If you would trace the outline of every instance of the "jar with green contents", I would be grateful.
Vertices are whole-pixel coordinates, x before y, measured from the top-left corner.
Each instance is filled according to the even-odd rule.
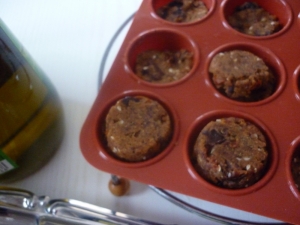
[[[0,19],[0,184],[12,182],[23,178],[31,174],[43,166],[57,150],[62,139],[64,131],[64,123],[62,107],[59,97],[54,87],[45,75],[24,50]]]

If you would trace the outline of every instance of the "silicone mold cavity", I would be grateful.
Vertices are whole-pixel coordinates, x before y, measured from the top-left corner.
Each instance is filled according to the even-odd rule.
[[[97,131],[98,141],[100,148],[99,156],[112,163],[122,167],[129,167],[133,168],[146,166],[157,162],[167,155],[174,145],[178,135],[178,120],[174,109],[161,98],[156,95],[155,94],[143,91],[128,91],[108,101],[103,110],[100,114],[98,122]],[[118,159],[109,153],[110,151],[107,146],[106,141],[105,135],[103,130],[106,116],[110,108],[119,100],[129,96],[144,96],[154,100],[160,103],[168,112],[171,119],[172,125],[172,137],[169,143],[165,149],[157,155],[152,158],[148,159],[144,161],[136,162],[128,162]]]
[[[126,69],[134,79],[138,80],[138,82],[148,85],[158,87],[162,87],[167,86],[174,85],[183,81],[187,79],[195,70],[199,62],[199,51],[196,44],[192,39],[180,32],[174,30],[166,29],[156,29],[147,31],[141,34],[131,42],[126,53]],[[149,50],[166,51],[164,50],[173,51],[178,51],[183,49],[188,51],[193,54],[193,66],[189,72],[185,76],[178,80],[173,82],[167,83],[154,83],[146,81],[142,79],[135,74],[135,66],[137,55],[145,51]]]
[[[243,42],[239,43],[232,43],[221,46],[216,49],[210,53],[207,59],[206,64],[206,83],[214,89],[215,89],[215,96],[231,103],[246,106],[253,106],[267,103],[277,97],[282,91],[285,86],[286,80],[286,74],[285,69],[280,59],[269,49],[263,47],[259,45]],[[211,76],[209,72],[209,67],[212,60],[215,55],[221,52],[231,51],[233,50],[242,50],[250,52],[255,55],[262,59],[274,74],[276,82],[275,86],[275,90],[273,94],[266,98],[259,101],[247,102],[243,102],[232,99],[224,95],[216,89],[213,83],[212,84]]]
[[[263,39],[275,37],[282,34],[283,33],[289,28],[292,22],[293,18],[293,14],[291,8],[286,1],[282,0],[270,1],[261,0],[257,0],[251,1],[256,3],[265,10],[269,12],[272,15],[276,16],[282,26],[280,30],[272,34],[265,36],[254,36],[245,34],[238,31],[232,28],[230,24],[228,22],[228,17],[232,15],[237,7],[240,6],[246,2],[250,2],[246,0],[224,0],[221,5],[221,16],[223,25],[227,28],[241,35],[242,36],[249,38],[259,39]]]
[[[200,184],[215,192],[228,195],[244,195],[250,193],[263,187],[273,175],[276,169],[278,161],[278,151],[276,143],[274,138],[268,129],[262,123],[252,116],[248,115],[244,113],[233,111],[222,110],[216,111],[209,112],[198,117],[191,126],[187,134],[186,141],[186,146],[184,156],[185,161],[189,172],[192,177]],[[202,129],[210,122],[220,118],[227,118],[232,117],[241,118],[245,120],[250,122],[258,127],[264,135],[266,139],[267,143],[267,149],[269,153],[269,157],[268,166],[267,170],[262,178],[254,184],[248,187],[243,188],[239,189],[228,189],[219,187],[205,180],[196,170],[193,164],[192,159],[191,153],[194,147],[197,138]]]
[[[293,195],[300,201],[300,193],[298,189],[295,184],[294,177],[293,179],[291,168],[292,170],[292,162],[294,159],[295,154],[299,155],[300,153],[300,137],[297,137],[291,144],[290,148],[287,155],[285,164],[286,166],[287,181]]]
[[[151,13],[153,17],[162,22],[173,26],[179,26],[194,25],[205,20],[206,19],[214,12],[216,4],[216,0],[202,0],[202,1],[205,5],[207,7],[208,11],[206,15],[200,19],[195,20],[190,22],[177,23],[168,21],[164,19],[157,15],[157,10],[162,7],[165,6],[175,0],[152,0],[150,1],[151,3],[152,11]]]
[[[296,98],[300,101],[300,64],[296,69],[293,76],[293,86]]]

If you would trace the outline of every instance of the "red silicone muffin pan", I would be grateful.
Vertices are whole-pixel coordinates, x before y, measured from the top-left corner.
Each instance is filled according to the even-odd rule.
[[[300,79],[300,1],[294,0],[252,0],[272,14],[277,16],[283,28],[278,32],[269,36],[257,37],[240,33],[232,28],[227,21],[227,17],[232,14],[235,8],[247,1],[244,0],[202,0],[208,8],[208,12],[206,16],[198,21],[181,24],[166,21],[156,15],[156,9],[167,4],[171,0],[145,0],[136,14],[126,37],[119,51],[108,75],[101,88],[81,131],[80,143],[83,155],[89,163],[98,169],[110,173],[202,199],[262,215],[291,223],[300,224],[300,193],[294,183],[290,170],[292,155],[300,146]],[[200,131],[209,121],[228,116],[236,116],[252,122],[262,130],[267,138],[271,158],[267,172],[260,181],[250,187],[234,190],[224,189],[213,185],[204,180],[194,169],[190,159],[190,152]],[[143,95],[159,101],[170,113],[174,126],[174,133],[171,142],[163,152],[154,158],[143,162],[133,163],[123,162],[113,158],[106,150],[101,129],[110,106],[114,104],[118,99],[130,95]],[[276,90],[269,98],[256,102],[240,102],[229,99],[218,92],[213,86],[208,72],[208,68],[213,56],[220,52],[233,49],[246,50],[252,52],[264,60],[276,76]],[[167,84],[155,84],[141,80],[134,72],[134,65],[137,55],[143,51],[150,50],[173,50],[186,49],[194,53],[194,64],[191,70],[183,79]]]

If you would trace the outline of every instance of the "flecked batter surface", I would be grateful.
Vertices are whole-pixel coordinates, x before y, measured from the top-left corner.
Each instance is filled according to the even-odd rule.
[[[105,135],[107,140],[107,144],[112,155],[122,160],[132,162],[144,161],[153,157],[160,153],[168,144],[172,135],[172,124],[171,119],[168,113],[162,105],[156,101],[144,96],[129,96],[120,100],[114,105],[110,109],[106,117],[105,126]]]
[[[228,19],[228,23],[235,29],[242,33],[254,36],[265,36],[273,34],[281,29],[281,25],[276,16],[271,14],[267,11],[254,2],[247,2],[242,5],[236,8],[235,12]]]
[[[213,58],[209,67],[209,72],[214,86],[224,95],[232,99],[240,101],[250,102],[262,100],[272,95],[275,89],[275,78],[272,72],[261,58],[247,51],[241,50],[233,50],[219,53]]]
[[[202,176],[211,183],[224,188],[233,189],[245,188],[254,184],[263,176],[266,170],[268,159],[268,155],[266,139],[260,130],[255,125],[240,118],[228,117],[230,118],[222,118],[209,122],[200,133],[194,146],[193,156],[195,160],[195,167],[201,176]]]
[[[157,13],[157,15],[166,20],[171,22],[180,23],[192,22],[198,20],[202,18],[207,14],[208,10],[206,6],[202,1],[198,0],[174,0],[170,2],[170,3],[163,7],[158,9],[156,13]]]
[[[136,65],[135,69],[137,76],[146,81],[154,83],[168,83],[176,81],[180,79],[186,75],[192,69],[193,63],[193,54],[187,50],[173,51],[159,51],[149,50],[151,51],[146,51],[139,54],[136,61]]]

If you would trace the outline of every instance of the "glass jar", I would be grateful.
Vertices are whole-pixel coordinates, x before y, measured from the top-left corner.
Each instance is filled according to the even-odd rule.
[[[29,56],[2,21],[0,19],[0,127],[0,183],[9,183],[23,178],[31,174],[40,168],[48,161],[58,148],[63,136],[64,130],[64,123],[62,107],[59,97],[54,87],[42,71]]]

